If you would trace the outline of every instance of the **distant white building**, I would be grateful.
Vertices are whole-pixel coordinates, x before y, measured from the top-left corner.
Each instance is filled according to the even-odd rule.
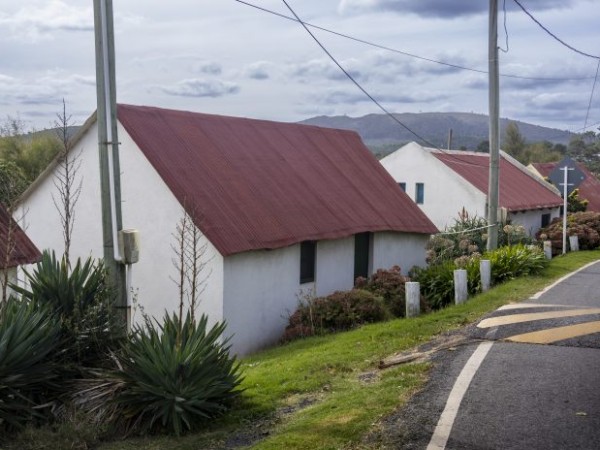
[[[218,116],[146,107],[118,105],[123,227],[140,229],[141,241],[140,261],[134,267],[134,286],[139,289],[137,298],[147,314],[158,317],[177,308],[177,273],[173,263],[173,234],[185,208],[205,237],[208,279],[198,313],[207,313],[212,321],[226,321],[234,352],[245,355],[278,341],[287,323],[287,315],[296,309],[301,292],[322,295],[352,287],[355,277],[399,264],[406,272],[414,265],[425,265],[425,244],[436,227],[396,185],[354,132],[303,125]],[[103,256],[96,120],[93,115],[83,127],[73,149],[80,152],[82,185],[71,248],[72,257]],[[21,206],[27,209],[28,233],[40,248],[62,249],[62,230],[51,197],[54,191],[53,174],[57,167],[50,167],[24,195]]]
[[[439,229],[443,229],[454,224],[463,208],[472,216],[487,217],[487,197],[489,174],[489,154],[485,153],[461,151],[449,151],[423,147],[413,141],[380,160],[382,165]],[[507,212],[507,219],[513,223],[523,225],[527,232],[532,235],[541,227],[560,215],[562,200],[555,187],[534,175],[524,166],[504,152],[501,152],[499,175],[499,206]]]

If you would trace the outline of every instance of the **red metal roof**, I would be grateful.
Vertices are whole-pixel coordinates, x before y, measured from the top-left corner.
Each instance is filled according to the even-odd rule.
[[[33,264],[41,259],[41,253],[15,221],[10,216],[4,206],[0,205],[0,269],[14,267],[25,264]]]
[[[520,168],[502,156],[499,165],[499,205],[511,211],[520,211],[556,207],[562,205],[562,198],[545,186],[524,168]],[[467,152],[432,152],[434,156],[444,163],[482,192],[487,194],[489,181],[489,154],[475,154]]]
[[[351,131],[328,129],[305,125],[220,116],[139,106],[118,105],[118,119],[179,201],[195,219],[195,223],[223,255],[258,249],[278,248],[306,240],[336,239],[367,231],[392,231],[431,234],[438,231],[431,222],[400,188],[364,145],[357,133]]]
[[[583,164],[576,162],[577,167],[586,175],[585,180],[579,185],[579,198],[582,199],[588,200],[587,211],[591,211],[600,212],[600,182]],[[553,162],[551,163],[532,163],[532,165],[544,178],[548,177],[558,164],[558,162]]]

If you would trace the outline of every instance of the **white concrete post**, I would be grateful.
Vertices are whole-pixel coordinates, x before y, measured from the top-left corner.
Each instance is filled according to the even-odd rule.
[[[481,259],[480,262],[480,276],[482,292],[486,292],[490,289],[491,281],[491,265],[490,260],[485,260]]]
[[[406,282],[405,285],[406,312],[406,318],[415,317],[420,314],[420,282]]]
[[[455,304],[460,304],[466,302],[468,294],[467,285],[467,271],[464,269],[458,269],[454,271],[454,278],[455,300]]]
[[[552,259],[552,242],[548,240],[547,240],[543,242],[543,246],[544,252],[546,259]]]
[[[579,251],[579,249],[578,236],[576,235],[572,236],[569,236],[569,240],[570,248],[571,251]]]

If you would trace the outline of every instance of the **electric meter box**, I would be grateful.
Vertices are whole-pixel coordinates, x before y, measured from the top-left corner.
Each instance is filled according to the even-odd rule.
[[[140,244],[139,239],[139,231],[136,229],[124,229],[119,231],[118,235],[119,247],[124,264],[132,264],[139,261]]]

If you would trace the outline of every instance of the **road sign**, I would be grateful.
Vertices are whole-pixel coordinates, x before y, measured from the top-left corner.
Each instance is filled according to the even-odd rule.
[[[565,157],[560,163],[558,163],[549,176],[550,181],[557,187],[562,194],[564,191],[564,168],[567,167],[567,196],[570,195],[573,190],[577,188],[586,177],[586,175],[579,168],[574,160],[569,157]]]

